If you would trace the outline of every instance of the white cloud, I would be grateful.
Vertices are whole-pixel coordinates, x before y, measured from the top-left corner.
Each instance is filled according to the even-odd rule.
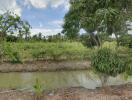
[[[62,21],[64,20],[55,20],[51,22],[49,22],[50,25],[54,25],[56,27],[61,28],[64,22]]]
[[[48,3],[47,1],[49,0],[25,0],[25,4],[28,5],[29,5],[29,3],[36,8],[43,8],[47,7]]]
[[[51,0],[53,1],[50,0],[51,4],[51,7],[57,8],[59,6],[64,4],[65,2],[65,0]]]
[[[40,32],[41,32],[43,36],[55,35],[56,34],[61,32],[63,30],[58,28],[59,29],[54,29],[40,28],[33,28],[32,30],[31,28],[31,33],[32,35],[37,34]]]
[[[31,5],[35,7],[36,8],[47,8],[45,7],[50,6],[54,8],[57,8],[61,5],[63,5],[66,10],[69,9],[69,0],[25,0],[24,3],[24,5],[28,6],[29,9],[30,7],[29,6]]]
[[[21,16],[21,12],[22,10],[18,5],[16,1],[17,0],[0,0],[0,13],[3,13],[7,11],[8,10],[9,10],[19,15],[20,16]]]
[[[63,5],[65,9],[65,10],[69,10],[70,4],[69,5],[69,0],[50,0],[51,2],[51,7],[57,8],[58,7],[61,5]]]

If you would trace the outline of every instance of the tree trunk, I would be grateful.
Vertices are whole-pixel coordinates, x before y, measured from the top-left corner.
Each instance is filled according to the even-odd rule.
[[[97,35],[96,35],[98,43],[99,43],[99,46],[101,46],[101,44],[102,44],[99,36]]]
[[[108,79],[108,76],[104,74],[102,75],[103,74],[99,75],[101,82],[103,88],[106,88]]]
[[[94,40],[98,48],[99,47],[101,46],[101,43],[98,35],[90,34],[92,39],[93,40]]]
[[[108,93],[109,94],[113,93],[112,92],[111,88],[109,87],[107,83],[108,81],[109,76],[105,74],[102,75],[101,73],[99,76],[101,81],[102,87],[102,88],[106,94]]]

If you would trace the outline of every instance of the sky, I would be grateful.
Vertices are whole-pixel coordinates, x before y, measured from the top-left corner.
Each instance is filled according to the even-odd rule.
[[[0,0],[0,14],[6,12],[4,11],[10,10],[17,14],[24,20],[28,21],[32,27],[31,31],[32,35],[35,34],[39,34],[37,33],[42,32],[44,36],[56,34],[60,32],[61,32],[62,28],[64,15],[68,12],[70,6],[69,1],[70,0]],[[130,34],[132,34],[132,31],[127,32]],[[84,30],[82,30],[81,33],[84,33]]]
[[[0,13],[4,13],[5,11],[10,10],[17,14],[24,20],[28,21],[32,27],[31,32],[32,34],[36,34],[42,31],[43,35],[51,35],[56,34],[60,32],[61,32],[63,23],[63,19],[64,15],[68,12],[70,6],[69,4],[69,0],[0,0]]]

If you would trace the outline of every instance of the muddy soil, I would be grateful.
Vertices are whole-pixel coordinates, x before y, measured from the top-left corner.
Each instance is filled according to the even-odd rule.
[[[51,91],[47,91],[43,92],[40,100],[132,100],[132,85],[128,84],[130,85],[128,85],[112,86],[105,89],[100,88],[93,90],[91,90],[83,88],[74,88],[62,89],[58,89],[53,91],[53,90]],[[35,100],[35,96],[33,92],[23,91],[7,92],[5,94],[2,90],[0,93],[0,100]],[[3,93],[1,93],[2,91]]]
[[[16,64],[13,64],[8,62],[2,63],[0,65],[0,72],[35,72],[40,71],[38,72],[49,71],[53,71],[70,70],[70,71],[73,70],[85,70],[90,68],[90,61],[85,61],[81,60],[83,61],[33,61]]]

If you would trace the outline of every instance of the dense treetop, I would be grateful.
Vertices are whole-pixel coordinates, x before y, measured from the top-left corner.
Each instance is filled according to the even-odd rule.
[[[68,37],[73,38],[78,36],[78,33],[81,28],[85,29],[87,32],[88,33],[92,36],[94,35],[93,33],[94,31],[98,31],[98,33],[103,32],[108,33],[106,34],[111,35],[113,32],[116,36],[116,39],[118,35],[121,34],[125,33],[127,30],[127,26],[126,22],[132,20],[132,10],[131,12],[132,6],[132,0],[71,0],[70,2],[71,6],[69,12],[65,15],[63,28],[63,33],[67,35]]]

